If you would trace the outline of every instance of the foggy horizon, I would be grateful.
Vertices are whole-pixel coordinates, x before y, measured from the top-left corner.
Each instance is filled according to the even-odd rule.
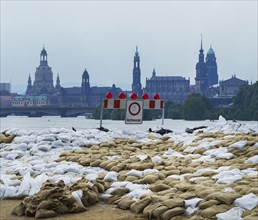
[[[154,67],[158,76],[180,76],[190,79],[190,85],[195,84],[195,66],[198,60],[201,38],[199,34],[203,34],[203,46],[205,57],[211,44],[217,58],[219,81],[228,79],[235,74],[239,79],[255,82],[257,78],[257,1],[238,1],[222,2],[214,1],[210,2],[190,1],[179,2],[175,1],[127,1],[123,2],[115,1],[80,1],[70,2],[66,1],[40,2],[1,1],[1,82],[11,82],[12,92],[25,93],[29,74],[34,82],[36,69],[40,62],[39,56],[44,44],[44,46],[48,54],[48,65],[52,68],[54,85],[58,72],[62,86],[80,86],[82,74],[85,68],[89,73],[91,86],[110,86],[114,84],[124,90],[131,90],[133,65],[133,61],[136,45],[138,47],[141,63],[141,82],[144,88],[146,78],[150,78]]]

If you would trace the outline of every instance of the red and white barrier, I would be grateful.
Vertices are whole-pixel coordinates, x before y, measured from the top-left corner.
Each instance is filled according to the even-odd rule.
[[[126,95],[123,93],[119,93],[119,98],[115,99],[114,99],[112,94],[113,93],[109,92],[106,95],[106,99],[103,100],[103,104],[101,110],[100,123],[100,127],[102,126],[103,110],[104,109],[126,109],[126,115],[129,115],[131,118],[126,117],[125,122],[126,120],[126,123],[142,122],[142,111],[146,109],[153,110],[162,110],[162,126],[164,122],[164,109],[165,105],[163,100],[160,100],[160,96],[156,92],[153,96],[153,99],[149,99],[148,93],[144,93],[141,98],[139,100],[136,93],[132,93],[129,99],[126,99]]]

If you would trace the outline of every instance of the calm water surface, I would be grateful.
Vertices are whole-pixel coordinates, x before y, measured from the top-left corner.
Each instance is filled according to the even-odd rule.
[[[58,116],[52,116],[35,118],[31,118],[24,116],[9,116],[5,118],[0,118],[0,124],[1,132],[9,128],[16,128],[28,130],[44,130],[50,128],[65,128],[70,129],[73,127],[77,129],[88,129],[97,128],[101,125],[99,120],[87,119],[83,116],[72,118],[62,118]],[[148,128],[162,127],[173,130],[173,131],[180,132],[184,131],[186,127],[191,128],[201,126],[214,126],[218,121],[211,121],[207,120],[199,121],[191,121],[179,120],[165,119],[163,127],[161,124],[161,119],[153,121],[144,121],[142,124],[132,125],[125,124],[124,121],[103,120],[103,127],[110,129],[118,129],[148,130]],[[250,121],[248,122],[240,122],[242,123],[251,124],[258,123],[254,121]]]

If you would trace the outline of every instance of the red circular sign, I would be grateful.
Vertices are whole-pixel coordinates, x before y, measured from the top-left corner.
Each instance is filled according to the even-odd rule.
[[[141,107],[139,103],[135,102],[134,102],[130,104],[128,110],[129,108],[129,113],[134,116],[138,115],[141,110]]]

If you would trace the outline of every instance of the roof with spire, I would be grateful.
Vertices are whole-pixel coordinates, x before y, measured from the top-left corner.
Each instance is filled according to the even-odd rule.
[[[84,78],[89,78],[89,75],[86,69],[85,67],[85,69],[82,76]]]
[[[43,48],[41,52],[41,55],[44,55],[42,54],[47,55],[47,51],[45,49],[43,45]]]
[[[213,49],[211,48],[210,47],[207,53],[209,55],[214,55],[215,53]]]
[[[136,46],[136,49],[135,56],[138,56],[139,55],[138,50],[138,46]]]

